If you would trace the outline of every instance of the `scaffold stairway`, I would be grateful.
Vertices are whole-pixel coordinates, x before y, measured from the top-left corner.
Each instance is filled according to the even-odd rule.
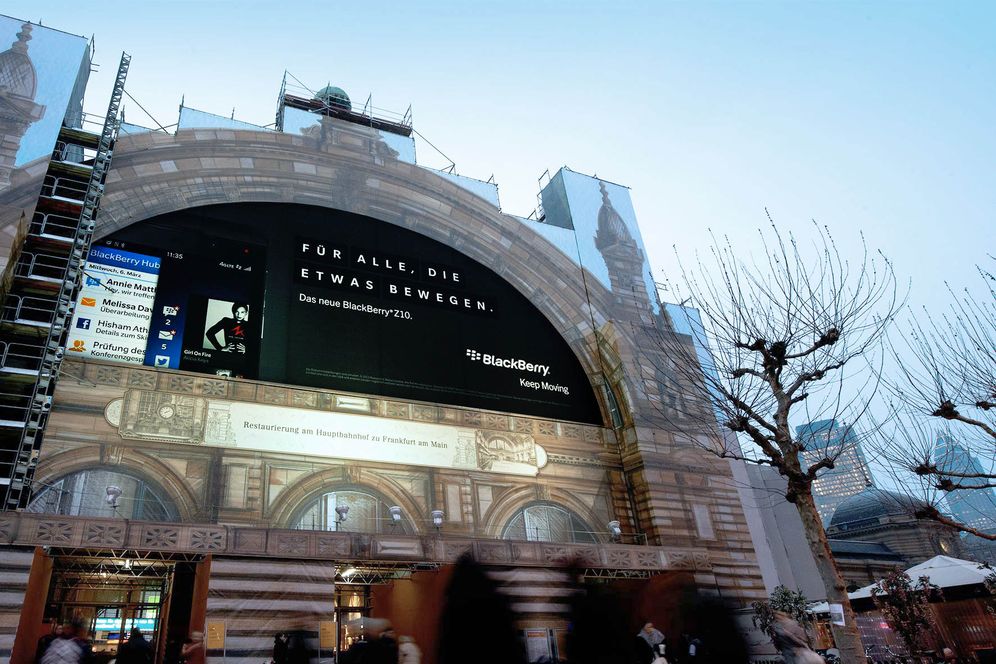
[[[123,52],[100,135],[77,128],[64,127],[60,133],[27,235],[14,260],[13,282],[0,311],[0,328],[3,332],[0,348],[0,509],[24,509],[30,497],[30,487],[63,358],[76,296],[95,228],[95,223],[120,124],[120,108],[131,57]]]

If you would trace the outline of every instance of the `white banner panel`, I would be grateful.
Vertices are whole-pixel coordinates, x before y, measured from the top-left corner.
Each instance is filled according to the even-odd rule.
[[[366,461],[473,470],[529,476],[535,476],[546,459],[545,451],[528,436],[509,434],[505,436],[473,429],[360,415],[215,400],[208,400],[203,442],[208,445]],[[168,410],[159,415],[170,415]]]

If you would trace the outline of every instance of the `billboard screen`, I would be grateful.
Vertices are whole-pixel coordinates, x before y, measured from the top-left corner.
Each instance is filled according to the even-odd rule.
[[[230,204],[187,210],[158,217],[121,230],[91,249],[68,348],[78,356],[472,407],[598,424],[602,419],[589,381],[574,353],[548,320],[519,292],[493,272],[459,252],[417,233],[363,216],[302,205],[278,204]]]

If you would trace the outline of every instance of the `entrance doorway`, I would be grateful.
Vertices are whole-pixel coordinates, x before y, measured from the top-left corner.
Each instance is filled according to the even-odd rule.
[[[152,646],[156,662],[164,662],[168,638],[174,641],[185,636],[191,608],[187,601],[180,605],[170,602],[174,595],[184,597],[190,595],[187,586],[193,583],[192,563],[177,562],[160,557],[144,558],[133,552],[88,552],[88,555],[53,555],[53,568],[45,610],[45,622],[52,624],[78,623],[82,636],[92,642],[94,664],[103,664],[116,657],[120,645],[129,638],[132,629],[137,629]]]
[[[350,622],[362,618],[369,617],[371,610],[371,590],[369,585],[349,584],[342,584],[336,583],[334,597],[334,618],[336,629],[334,658],[349,648],[357,637],[356,633],[348,629]]]

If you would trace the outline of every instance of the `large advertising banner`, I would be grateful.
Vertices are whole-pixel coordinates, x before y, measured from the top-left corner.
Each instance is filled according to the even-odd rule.
[[[226,204],[171,213],[124,229],[103,242],[108,247],[161,260],[143,362],[147,365],[456,405],[590,423],[602,423],[590,381],[571,348],[539,310],[505,280],[463,254],[420,234],[363,216],[302,205],[280,204]]]

